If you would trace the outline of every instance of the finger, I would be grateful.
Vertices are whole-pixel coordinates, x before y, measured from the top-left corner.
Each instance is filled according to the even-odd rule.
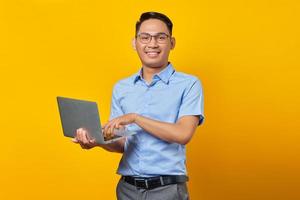
[[[103,135],[105,139],[106,138],[109,137],[110,133],[109,134],[109,129],[104,129]]]
[[[110,133],[110,128],[112,125],[114,120],[113,120],[109,122],[108,122],[105,127],[104,130],[104,135],[105,137],[109,137]]]
[[[104,137],[106,137],[107,131],[107,125],[106,123],[105,127],[102,128],[102,132]]]
[[[79,128],[78,131],[78,140],[81,142],[83,142],[83,135],[85,130],[83,129],[85,128]]]
[[[114,124],[113,120],[107,127],[107,131],[110,135],[111,134],[111,130],[114,125]]]
[[[77,139],[79,143],[82,143],[82,128],[78,128],[80,129],[77,129],[77,135],[76,139]]]
[[[119,125],[119,129],[124,130],[125,129],[125,125]]]
[[[106,137],[109,138],[110,138],[112,133],[111,132],[111,126],[114,126],[111,124],[107,129],[106,133]]]
[[[108,129],[112,128],[110,127],[115,125],[114,124],[118,121],[118,118],[116,118],[112,120],[107,123],[106,128]]]
[[[91,140],[94,138],[90,137],[90,135],[88,131],[85,135],[86,137],[86,139],[88,144],[91,144]]]
[[[118,123],[115,124],[115,128],[118,129],[119,129],[120,125],[119,121]]]
[[[97,144],[95,139],[91,139],[89,140],[90,144],[94,145]]]
[[[79,142],[81,143],[79,143],[82,149],[88,149],[89,145],[83,140],[81,141]]]
[[[85,134],[86,136],[86,130],[84,128],[80,128],[78,132],[78,140],[80,144],[85,145],[87,143],[86,138]]]
[[[113,121],[113,120],[109,122],[105,125],[104,130],[105,133],[108,133],[109,128]]]
[[[91,139],[90,144],[91,144],[90,148],[91,148],[95,147],[99,145],[96,141],[95,139]]]
[[[75,143],[79,143],[77,139],[76,138],[72,138],[71,141]]]
[[[103,124],[102,125],[102,129],[104,129],[106,127],[107,123]]]
[[[110,133],[111,137],[113,137],[115,128],[116,128],[116,123],[114,123],[110,128]]]
[[[87,130],[83,130],[81,136],[83,144],[86,145],[89,143],[88,137],[87,134],[88,136],[88,131]]]
[[[86,135],[85,133],[86,138],[84,138],[88,141],[87,142],[85,145],[86,149],[89,149],[96,146],[97,145],[96,140],[92,137],[91,137],[89,132],[86,130]]]
[[[116,128],[120,130],[125,129],[125,125],[124,125],[120,122],[116,124]]]
[[[105,140],[109,139],[111,136],[110,128],[107,128],[106,130],[105,128],[104,135]]]
[[[77,130],[76,128],[75,138],[78,142],[79,140],[79,136],[80,128],[78,128]]]

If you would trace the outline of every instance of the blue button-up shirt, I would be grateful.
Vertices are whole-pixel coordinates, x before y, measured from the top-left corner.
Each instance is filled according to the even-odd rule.
[[[152,119],[170,123],[176,123],[180,117],[187,115],[195,115],[200,116],[199,124],[201,124],[204,118],[203,111],[203,96],[201,83],[197,77],[180,72],[176,72],[170,63],[164,70],[154,75],[151,83],[149,85],[142,77],[142,69],[137,73],[132,76],[122,80],[118,81],[115,85],[113,90],[110,119],[129,113],[135,113]],[[136,124],[127,125],[127,129],[137,131],[137,134],[127,137],[124,147],[124,152],[118,168],[118,174],[134,176],[141,176],[145,177],[149,176],[166,175],[186,175],[186,150],[185,145],[174,143],[169,143],[158,138],[145,131]]]

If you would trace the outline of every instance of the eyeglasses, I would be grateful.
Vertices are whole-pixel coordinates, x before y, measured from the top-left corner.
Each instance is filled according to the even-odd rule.
[[[163,44],[167,43],[168,39],[170,36],[165,33],[160,33],[153,35],[152,35],[148,33],[141,33],[137,35],[137,37],[138,41],[144,44],[147,44],[151,42],[152,38],[153,37],[154,37],[156,42],[162,44]]]

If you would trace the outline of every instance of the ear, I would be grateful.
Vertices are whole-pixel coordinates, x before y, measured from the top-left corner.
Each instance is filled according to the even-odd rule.
[[[176,42],[175,37],[172,37],[171,40],[171,49],[174,49],[175,47]]]
[[[135,51],[136,49],[136,38],[133,38],[132,41],[132,47]]]

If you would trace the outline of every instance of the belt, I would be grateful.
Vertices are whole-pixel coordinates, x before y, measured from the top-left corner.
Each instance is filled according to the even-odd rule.
[[[166,185],[181,183],[187,182],[188,181],[188,177],[184,175],[161,175],[163,176],[149,177],[140,177],[126,176],[122,176],[121,179],[130,184],[142,189],[152,189]]]

